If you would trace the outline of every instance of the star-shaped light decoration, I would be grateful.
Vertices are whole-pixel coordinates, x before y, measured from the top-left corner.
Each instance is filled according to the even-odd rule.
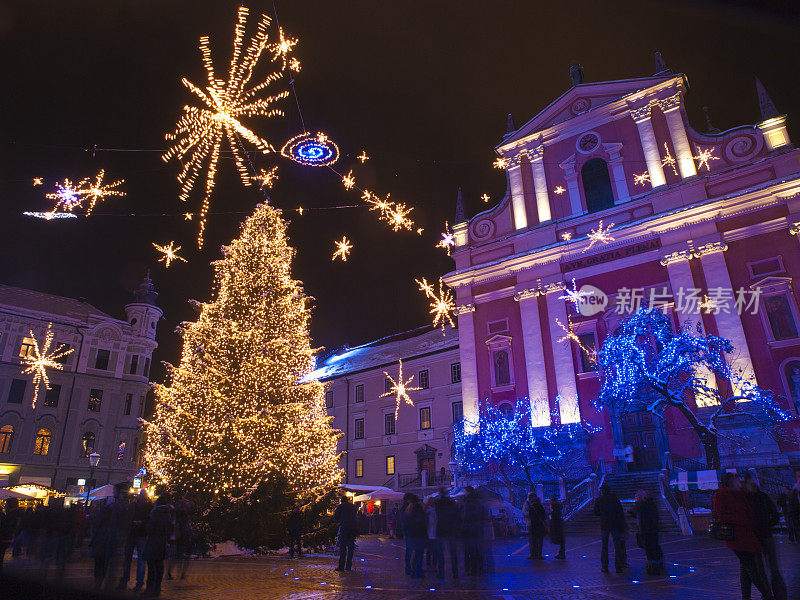
[[[342,177],[342,182],[345,188],[345,189],[349,190],[353,188],[355,184],[355,180],[353,176],[352,170],[350,170],[348,174]]]
[[[174,243],[172,240],[169,245],[163,246],[153,243],[153,245],[157,250],[163,254],[163,256],[157,260],[165,263],[165,268],[169,268],[171,262],[178,261],[187,262],[185,258],[181,257],[176,253],[182,248],[179,246],[173,247]]]
[[[635,185],[640,185],[644,186],[646,183],[650,182],[650,177],[648,171],[640,174],[634,174],[634,181]]]
[[[590,241],[589,245],[581,252],[586,252],[594,246],[601,243],[606,244],[612,242],[615,238],[610,235],[610,230],[614,227],[614,223],[612,223],[607,227],[604,228],[603,224],[603,220],[600,220],[597,229],[593,229],[587,236]]]
[[[395,203],[393,208],[388,211],[387,220],[393,231],[398,231],[402,229],[413,230],[414,222],[408,216],[413,210],[413,208],[400,203]]]
[[[369,157],[363,149],[361,153],[361,154],[356,157],[362,164],[369,160]]]
[[[391,389],[379,397],[384,397],[395,396],[396,401],[395,420],[398,416],[400,407],[402,402],[413,406],[413,402],[407,393],[419,390],[419,387],[409,387],[413,379],[413,374],[408,380],[404,380],[402,360],[399,360],[399,368],[398,379],[396,380],[384,370],[384,374],[391,383]]]
[[[34,392],[32,408],[36,407],[40,383],[44,384],[45,389],[50,390],[47,368],[62,370],[64,366],[58,361],[74,351],[71,349],[65,350],[61,350],[62,346],[56,349],[51,350],[54,334],[51,328],[52,323],[48,323],[44,342],[41,348],[32,331],[30,333],[30,337],[33,342],[33,355],[24,357],[20,360],[28,367],[21,372],[24,374],[34,374],[33,381]]]
[[[263,169],[259,169],[259,174],[251,178],[252,183],[258,183],[262,188],[264,187],[271,188],[274,183],[278,178],[277,172],[278,166],[274,166],[267,171]]]
[[[125,196],[125,192],[121,190],[113,189],[124,183],[124,179],[103,185],[104,170],[100,170],[93,181],[89,178],[83,179],[78,185],[76,192],[85,198],[88,202],[85,213],[86,217],[90,215],[96,203],[103,201],[108,196]]]
[[[589,349],[582,344],[578,335],[574,330],[573,325],[569,320],[568,325],[564,325],[556,318],[555,320],[557,325],[564,331],[565,335],[557,340],[558,343],[562,343],[569,340],[576,343],[579,348],[592,362],[596,362],[596,351],[593,349]]]
[[[193,217],[193,214],[190,212],[186,212],[188,213],[184,213],[184,220],[187,221],[191,221]]]
[[[332,261],[338,258],[345,262],[346,262],[348,255],[350,251],[353,247],[349,240],[344,235],[341,241],[335,241],[336,249],[332,257]]]
[[[34,177],[32,183],[34,187],[43,185],[43,178],[41,177]]]
[[[499,169],[505,169],[508,165],[508,159],[500,157],[493,162],[493,167]]]
[[[561,234],[561,236],[562,240],[566,241],[570,241],[572,238],[572,233],[567,231],[566,231]]]
[[[449,257],[451,250],[451,248],[455,246],[455,235],[451,231],[447,222],[445,224],[445,231],[440,235],[442,236],[441,240],[437,243],[436,247],[442,248],[446,251]]]
[[[485,193],[481,195],[481,199],[486,203],[488,203],[490,200],[490,196],[487,194]]]
[[[707,295],[705,295],[703,300],[698,303],[698,309],[705,311],[706,314],[710,314],[717,306],[716,302]]]
[[[692,157],[698,161],[698,171],[704,167],[705,167],[707,171],[710,171],[709,160],[719,160],[719,157],[713,155],[715,149],[711,148],[707,148],[699,151],[697,156]]]
[[[579,313],[579,307],[581,303],[581,299],[591,294],[582,290],[579,291],[576,286],[576,282],[574,278],[572,280],[572,289],[570,289],[568,285],[564,290],[565,294],[557,298],[559,299],[563,299],[573,303],[576,313]]]
[[[666,141],[664,144],[666,156],[662,158],[662,168],[666,166],[671,167],[675,175],[678,176],[677,163],[675,158],[671,154]]]
[[[564,187],[559,185],[554,189],[554,193],[557,195],[562,195],[566,190]]]
[[[57,183],[55,187],[57,191],[46,194],[46,198],[57,201],[51,212],[55,213],[60,210],[66,212],[71,212],[80,206],[82,200],[78,191],[69,178],[65,179],[63,183]]]
[[[301,70],[301,65],[298,59],[294,57],[292,57],[289,61],[289,68],[291,71],[298,72]]]
[[[437,293],[433,286],[424,279],[420,280],[414,280],[418,283],[420,291],[424,292],[427,298],[431,300],[430,305],[431,308],[430,313],[433,317],[433,325],[437,326],[441,323],[443,334],[444,334],[444,324],[448,321],[451,327],[455,326],[454,322],[452,318],[452,314],[455,309],[455,303],[453,293],[449,289],[445,289],[442,279],[439,280],[439,291]]]
[[[285,37],[282,28],[278,27],[278,37],[277,41],[269,46],[269,50],[273,53],[273,61],[278,61],[279,59],[282,63],[282,69],[286,69],[287,65],[292,66],[288,61],[289,57],[289,53],[298,42],[297,38],[289,38]],[[291,69],[298,72],[300,66],[296,59],[292,59],[296,62],[296,68]]]

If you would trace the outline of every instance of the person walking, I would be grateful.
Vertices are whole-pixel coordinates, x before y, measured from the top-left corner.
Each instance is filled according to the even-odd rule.
[[[345,495],[341,497],[341,502],[334,512],[333,519],[339,523],[339,536],[340,554],[337,568],[335,570],[340,572],[352,570],[352,563],[355,546],[355,540],[358,534],[357,512],[349,497]]]
[[[147,536],[144,548],[144,555],[147,562],[147,578],[146,589],[142,597],[155,598],[161,596],[161,589],[164,573],[164,564],[167,554],[167,546],[174,529],[174,510],[171,504],[171,495],[164,492],[156,501],[155,506],[151,512],[146,527]]]
[[[302,514],[298,507],[295,506],[287,517],[286,528],[287,528],[289,552],[290,558],[294,558],[296,552],[298,558],[302,556],[302,545],[301,541],[302,531]]]
[[[465,486],[466,494],[464,500],[462,527],[462,534],[464,546],[465,568],[467,576],[477,576],[482,573],[484,560],[481,550],[484,528],[485,509],[478,495],[472,486]]]
[[[413,495],[406,509],[405,520],[408,535],[411,541],[412,553],[411,576],[415,578],[421,578],[424,571],[422,569],[423,556],[427,543],[427,518],[422,505],[417,495]]]
[[[434,496],[427,497],[423,504],[423,509],[425,513],[427,522],[425,560],[426,570],[432,570],[438,563],[437,557],[436,530],[436,521],[437,517],[434,506]]]
[[[663,552],[659,542],[659,535],[660,531],[658,509],[653,497],[647,490],[639,490],[635,496],[635,503],[632,513],[636,517],[638,530],[637,537],[638,545],[644,549],[647,562],[645,569],[648,574],[655,575],[663,572]]]
[[[173,561],[167,564],[166,574],[168,580],[173,579],[172,574],[172,568],[173,564],[177,564],[177,578],[184,581],[186,578],[189,561],[195,538],[191,517],[192,512],[194,508],[194,504],[187,496],[183,496],[174,506],[174,516],[175,520],[174,535]]]
[[[779,523],[779,516],[775,505],[767,494],[760,489],[749,470],[745,477],[745,490],[747,494],[748,500],[753,508],[755,520],[755,532],[763,551],[763,559],[769,575],[769,581],[773,595],[776,600],[787,600],[787,587],[781,573],[778,560],[776,544],[773,535],[773,528]]]
[[[565,537],[562,513],[562,505],[557,497],[550,498],[550,524],[549,528],[550,534],[550,538],[552,543],[559,546],[559,550],[554,558],[561,560],[565,559]]]
[[[738,475],[733,472],[728,472],[723,475],[720,487],[713,499],[713,515],[716,522],[731,526],[733,535],[732,539],[725,542],[738,558],[740,565],[740,583],[743,600],[749,600],[751,596],[751,586],[755,585],[761,594],[763,600],[774,600],[764,569],[762,555],[762,547],[755,532],[755,512],[748,499]]]
[[[7,549],[12,543],[19,527],[23,512],[19,506],[19,502],[17,498],[6,499],[4,510],[0,516],[0,572],[2,569],[4,558]]]
[[[609,536],[611,536],[614,546],[615,569],[617,573],[622,573],[626,563],[625,551],[623,547],[623,539],[626,526],[624,512],[620,501],[607,484],[600,486],[600,496],[594,501],[594,514],[600,518],[601,542],[601,572],[608,573],[609,561]]]
[[[461,525],[459,508],[455,501],[449,496],[446,488],[441,488],[438,497],[433,504],[437,517],[436,521],[437,565],[438,577],[444,579],[445,557],[445,551],[449,552],[451,564],[451,572],[454,579],[458,579],[458,562],[457,541]]]
[[[790,541],[795,544],[800,543],[800,483],[795,483],[795,485],[788,489],[785,512],[785,516],[790,534]]]
[[[146,570],[146,561],[144,557],[144,548],[147,537],[147,525],[153,508],[153,504],[144,488],[139,493],[132,507],[131,523],[128,529],[123,556],[123,572],[117,587],[118,591],[126,590],[130,578],[134,549],[137,555],[136,570],[136,581],[133,591],[140,591],[144,585]]]
[[[527,500],[523,507],[523,514],[528,525],[529,541],[529,554],[528,559],[534,559],[539,560],[543,559],[542,551],[543,549],[543,541],[546,534],[547,526],[547,516],[541,501],[535,493],[531,492],[528,496]]]

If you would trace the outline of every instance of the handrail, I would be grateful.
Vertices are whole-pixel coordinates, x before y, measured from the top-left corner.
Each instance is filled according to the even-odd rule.
[[[594,482],[591,476],[586,478],[575,486],[567,493],[566,497],[562,502],[563,520],[567,520],[580,510],[594,498]]]
[[[671,453],[671,461],[673,465],[677,470],[690,471],[694,471],[709,470],[709,468],[706,464],[695,459],[693,459]]]
[[[666,472],[662,471],[659,475],[658,478],[661,495],[673,520],[679,527],[682,533],[689,535],[693,535],[691,528],[691,524],[684,517],[685,525],[682,521],[680,514],[680,507],[674,494],[668,484]],[[688,527],[688,531],[684,529],[684,526]]]

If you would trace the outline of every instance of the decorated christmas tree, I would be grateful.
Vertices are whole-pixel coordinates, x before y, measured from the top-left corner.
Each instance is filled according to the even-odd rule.
[[[341,479],[336,444],[338,434],[331,426],[324,407],[324,388],[318,381],[305,379],[313,367],[313,354],[308,331],[310,313],[301,284],[290,276],[294,251],[286,242],[286,225],[277,210],[264,203],[242,225],[240,237],[223,249],[223,258],[215,262],[214,300],[197,304],[199,319],[181,324],[183,348],[179,366],[168,365],[168,385],[155,386],[157,406],[153,422],[147,422],[147,466],[156,480],[172,489],[207,497],[241,497],[275,475],[286,481],[287,492],[297,498],[321,497]]]

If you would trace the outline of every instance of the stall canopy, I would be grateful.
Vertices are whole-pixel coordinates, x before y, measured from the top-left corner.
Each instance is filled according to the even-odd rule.
[[[115,486],[111,484],[107,484],[100,487],[90,491],[89,496],[89,501],[105,498],[114,497],[115,493]]]
[[[693,490],[709,490],[718,489],[720,480],[725,472],[736,472],[735,469],[721,469],[719,470],[687,471],[680,471],[674,474],[670,482],[670,487],[674,490],[684,491]]]
[[[392,490],[384,487],[381,487],[373,491],[354,497],[354,502],[368,502],[378,500],[387,501],[402,500],[404,493]]]
[[[15,498],[21,500],[30,500],[34,498],[34,496],[23,493],[6,488],[0,488],[0,500],[3,500]]]

